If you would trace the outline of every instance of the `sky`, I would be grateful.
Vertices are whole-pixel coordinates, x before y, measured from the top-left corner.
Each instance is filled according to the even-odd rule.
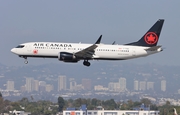
[[[163,52],[146,57],[137,59],[127,60],[122,63],[141,63],[139,64],[153,63],[163,65],[180,65],[180,55],[179,51],[180,47],[180,38],[179,40],[180,32],[180,1],[178,0],[168,1],[170,0],[153,0],[149,1],[145,0],[132,1],[128,0],[87,0],[66,0],[62,1],[58,0],[32,0],[28,1],[22,0],[13,0],[9,1],[5,0],[0,0],[0,5],[0,63],[5,65],[14,66],[24,65],[24,59],[20,58],[16,55],[10,52],[11,48],[16,47],[18,44],[28,42],[51,42],[49,41],[58,42],[71,42],[94,43],[102,33],[102,43],[109,44],[113,43],[115,40],[117,44],[124,44],[133,42],[139,40],[152,25],[159,19],[165,19],[165,20],[158,44],[164,48]],[[29,64],[34,65],[42,64],[47,63],[58,63],[58,59],[39,59],[29,58]],[[123,61],[117,61],[117,63],[121,63]]]

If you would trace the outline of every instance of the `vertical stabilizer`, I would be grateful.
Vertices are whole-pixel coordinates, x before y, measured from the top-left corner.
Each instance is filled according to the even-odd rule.
[[[160,35],[161,31],[164,21],[164,19],[160,19],[147,31],[139,41],[127,44],[126,45],[142,46],[148,47],[152,47],[157,45]]]

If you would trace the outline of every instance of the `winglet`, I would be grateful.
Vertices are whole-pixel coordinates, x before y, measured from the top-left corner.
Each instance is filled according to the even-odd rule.
[[[112,43],[113,46],[116,42],[115,41]]]
[[[100,44],[102,36],[101,34],[100,36],[96,42],[94,43],[96,44]]]

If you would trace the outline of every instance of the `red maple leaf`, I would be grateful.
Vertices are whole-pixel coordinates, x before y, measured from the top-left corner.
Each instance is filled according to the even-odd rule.
[[[36,50],[34,50],[33,53],[36,54],[39,52]]]
[[[151,35],[147,36],[147,41],[150,42],[155,42],[155,38],[156,38],[153,34],[149,34]]]

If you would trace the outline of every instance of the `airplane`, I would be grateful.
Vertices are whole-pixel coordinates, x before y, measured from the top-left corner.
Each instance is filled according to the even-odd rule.
[[[30,42],[21,44],[16,47],[11,49],[11,52],[25,59],[24,63],[26,64],[28,63],[27,58],[30,57],[52,58],[57,58],[59,61],[76,63],[77,62],[81,60],[84,60],[83,64],[86,66],[90,66],[90,64],[89,60],[124,60],[136,58],[143,57],[163,51],[163,48],[159,45],[157,46],[161,31],[164,21],[164,19],[159,19],[143,36],[142,38],[135,42],[130,43],[122,45],[116,45],[115,42],[112,44],[100,44],[102,36],[101,34],[97,41],[93,44],[74,43],[46,42]]]

